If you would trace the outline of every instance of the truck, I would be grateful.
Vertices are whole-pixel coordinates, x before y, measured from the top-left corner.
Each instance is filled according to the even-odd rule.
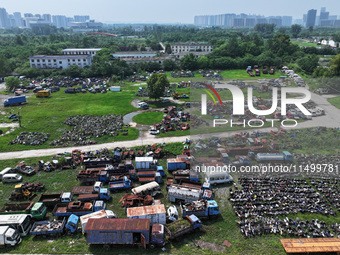
[[[256,66],[255,64],[254,68],[255,74],[256,76],[260,76],[260,70],[257,64]]]
[[[31,229],[30,233],[31,235],[40,236],[44,236],[54,235],[59,236],[63,234],[64,232],[68,231],[72,233],[76,232],[79,219],[79,217],[73,214],[66,220],[66,218],[62,219],[63,220],[43,221],[39,221],[34,223]]]
[[[168,196],[170,201],[173,202],[177,203],[184,202],[184,203],[189,202],[196,201],[200,199],[205,199],[209,200],[213,198],[213,193],[210,189],[210,184],[208,183],[204,183],[200,189],[196,188],[186,187],[180,185],[174,184],[168,187]]]
[[[246,70],[246,71],[251,77],[255,77],[254,73],[252,71],[251,66],[248,66]]]
[[[144,171],[142,172],[138,172],[138,181],[141,183],[148,183],[154,181],[160,184],[163,183],[162,177],[160,173],[158,172],[148,171]]]
[[[86,239],[86,243],[92,245],[104,245],[104,248],[108,248],[112,245],[135,245],[146,248],[148,246],[151,248],[155,248],[156,246],[163,247],[166,242],[164,230],[164,226],[159,224],[155,224],[151,226],[150,219],[89,219],[86,225],[85,229]]]
[[[199,173],[191,170],[178,170],[173,172],[174,180],[178,182],[185,180],[188,181],[194,182],[198,182],[200,181],[200,177]]]
[[[280,163],[287,162],[293,162],[293,158],[291,154],[287,151],[283,151],[282,153],[258,153],[255,158],[256,160],[256,161],[264,163],[269,163],[282,162]]]
[[[1,215],[6,214],[31,214],[32,218],[38,219],[38,220],[42,219],[46,216],[47,208],[41,203],[36,203],[32,202],[30,203],[7,203],[0,209],[0,213]]]
[[[153,197],[149,195],[140,195],[128,194],[126,193],[120,200],[119,202],[122,202],[122,207],[128,208],[129,207],[136,207],[143,206],[152,205],[154,201]]]
[[[153,182],[148,183],[137,187],[132,189],[132,193],[135,195],[151,195],[152,197],[156,196],[156,195],[161,193],[161,189],[159,184],[157,182],[153,181]]]
[[[78,197],[78,201],[87,201],[100,200],[104,200],[109,201],[111,199],[110,190],[106,188],[101,188],[98,193],[88,194],[80,194]]]
[[[4,101],[4,107],[11,106],[19,105],[27,102],[26,100],[26,96],[17,96],[19,97],[8,98],[8,99]]]
[[[135,157],[135,168],[137,171],[144,170],[142,171],[151,170],[156,171],[157,169],[158,163],[157,165],[157,160],[154,160],[153,157]]]
[[[11,246],[13,247],[14,246],[21,243],[22,240],[18,231],[8,226],[0,226],[0,247]]]
[[[181,219],[165,225],[165,229],[167,236],[169,240],[178,240],[181,236],[196,230],[200,229],[202,227],[202,223],[199,218],[198,218],[194,215],[189,215],[191,216],[186,215],[184,219]]]
[[[126,213],[127,211],[127,218],[132,219],[150,219],[150,224],[165,224],[166,222],[166,213],[165,206],[162,204],[158,205],[154,205],[137,207],[133,207],[127,208]]]
[[[51,94],[51,90],[41,90],[37,92],[36,97],[40,98],[45,97],[49,97]]]
[[[89,194],[98,193],[98,192],[102,187],[103,189],[103,183],[99,181],[98,182],[94,182],[96,183],[92,186],[75,186],[72,190],[72,194],[76,195],[83,194]]]
[[[104,209],[106,209],[106,205],[107,204],[102,201],[96,201],[95,204],[88,202],[84,202],[79,201],[75,202],[71,202],[68,204],[56,204],[52,212],[53,216],[62,217],[67,217],[71,215],[72,214],[74,214],[78,216],[84,215],[97,211]]]
[[[187,167],[186,160],[183,158],[176,158],[172,159],[167,159],[167,168],[169,172],[175,171],[181,169],[186,169]]]
[[[72,201],[73,200],[73,196],[72,193],[68,192],[62,192],[64,193],[50,194],[42,194],[39,200],[39,202],[43,203],[45,206],[50,207],[54,206],[59,203],[68,203]]]
[[[219,214],[219,207],[216,201],[214,200],[197,200],[199,201],[195,201],[187,203],[181,204],[180,206],[182,217],[186,217],[188,215],[194,215],[197,217],[201,219],[206,218],[208,219],[213,217],[217,217]]]
[[[112,191],[117,191],[125,189],[129,189],[132,188],[132,183],[130,179],[128,179],[125,175],[123,179],[124,180],[112,182],[109,182],[109,190]]]
[[[102,210],[95,212],[81,216],[80,217],[80,222],[83,235],[85,232],[85,228],[87,223],[89,219],[97,219],[106,218],[104,219],[111,218],[117,218],[116,214],[114,213],[110,210]]]

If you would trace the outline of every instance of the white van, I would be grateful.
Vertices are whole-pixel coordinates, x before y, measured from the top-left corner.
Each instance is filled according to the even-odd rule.
[[[12,168],[10,167],[8,167],[6,168],[0,172],[0,180],[2,180],[4,175],[6,174],[13,173],[16,171]]]
[[[143,109],[148,109],[149,107],[149,105],[145,102],[142,102],[138,103],[138,108]]]
[[[206,179],[205,177],[206,181],[207,182],[211,184],[215,184],[226,183],[233,182],[233,178],[229,173],[222,171],[208,171],[205,173]]]
[[[17,174],[5,174],[2,179],[3,183],[17,182],[21,182],[22,180],[22,176],[21,176]]]

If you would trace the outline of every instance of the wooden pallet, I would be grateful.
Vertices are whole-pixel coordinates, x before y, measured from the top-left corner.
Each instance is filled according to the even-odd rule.
[[[288,253],[312,253],[317,252],[322,253],[331,252],[335,252],[340,255],[340,238],[304,238],[302,239],[280,239],[281,242],[287,254]]]

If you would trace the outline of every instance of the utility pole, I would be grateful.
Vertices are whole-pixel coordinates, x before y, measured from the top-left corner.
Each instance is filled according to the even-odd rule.
[[[19,111],[18,113],[18,117],[17,115],[19,122],[19,127],[21,127],[21,116]]]

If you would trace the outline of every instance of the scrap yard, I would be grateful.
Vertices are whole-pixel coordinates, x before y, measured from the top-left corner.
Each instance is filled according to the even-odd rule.
[[[270,97],[272,91],[282,87],[306,87],[305,82],[291,70],[280,69],[272,65],[262,66],[254,65],[241,72],[256,81],[225,80],[219,71],[203,71],[198,74],[206,80],[180,81],[167,87],[164,93],[169,96],[154,101],[150,99],[145,85],[122,84],[119,91],[106,89],[107,80],[56,78],[44,83],[40,79],[33,82],[35,89],[41,84],[45,84],[46,89],[19,104],[21,112],[5,121],[22,118],[24,126],[0,137],[0,141],[7,141],[0,146],[0,241],[3,236],[12,236],[2,249],[5,253],[86,254],[266,254],[284,254],[292,252],[337,251],[340,235],[340,121],[334,117],[340,110],[326,103],[322,96],[312,93],[312,101],[300,105],[314,113],[308,117],[290,103],[286,117],[281,114],[281,108],[276,106],[272,113],[263,116],[252,113],[248,104],[244,115],[234,114],[232,97],[217,86],[222,84],[236,87],[242,92],[252,88],[254,106],[266,112],[274,102]],[[47,128],[27,128],[36,123],[28,111],[39,112],[37,106],[43,102],[47,108],[60,106],[62,100],[73,110],[68,113],[65,109],[38,120]],[[201,94],[194,94],[201,89],[205,90],[215,88],[222,98],[221,102],[208,101],[205,116],[199,114],[203,108],[199,102]],[[214,127],[211,123],[228,117],[233,122],[270,121],[276,124],[248,128],[238,124],[231,127]],[[169,72],[169,80],[196,77],[192,72]],[[281,121],[296,121],[297,127],[286,128]],[[288,98],[299,98],[293,92]],[[150,116],[157,116],[157,121],[150,120]],[[116,98],[112,93],[121,93]]]

